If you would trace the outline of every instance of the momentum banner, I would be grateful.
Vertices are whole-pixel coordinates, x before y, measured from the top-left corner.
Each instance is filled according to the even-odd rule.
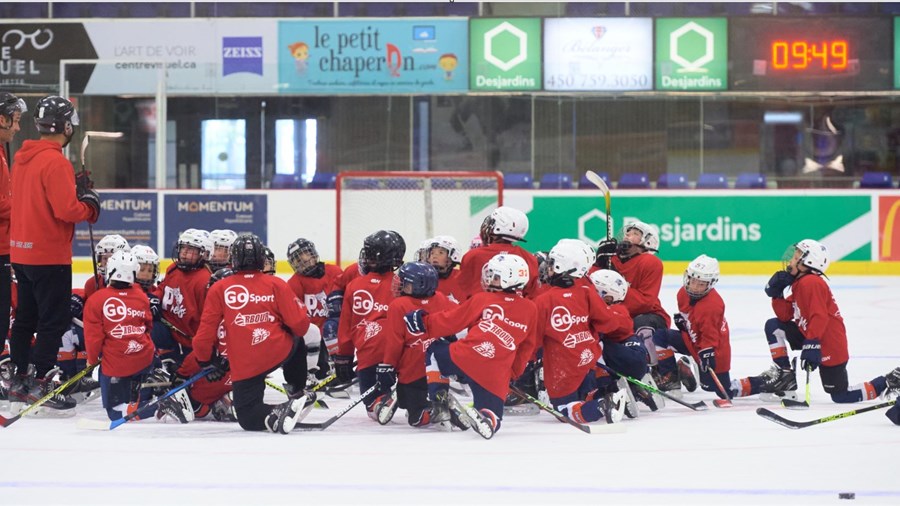
[[[161,258],[165,258],[169,252],[159,250],[157,229],[158,230],[159,211],[156,192],[113,192],[101,191],[101,213],[98,221],[93,227],[95,245],[104,235],[115,234],[123,236],[130,245],[142,244],[151,246]],[[73,256],[92,256],[92,251],[88,228],[85,222],[80,222],[76,227],[73,243]]]
[[[311,93],[417,93],[466,91],[468,87],[468,19],[429,19],[324,20],[280,21],[278,27],[278,51],[279,91]]]
[[[254,233],[266,244],[268,237],[267,214],[267,195],[263,194],[242,195],[233,193],[221,194],[207,192],[194,194],[178,193],[164,195],[165,230],[164,235],[164,247],[171,248],[176,242],[179,234],[188,228],[195,228],[210,231],[217,229],[230,229],[238,233]]]

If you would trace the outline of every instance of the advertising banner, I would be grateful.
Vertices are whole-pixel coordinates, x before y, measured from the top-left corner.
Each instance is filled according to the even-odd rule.
[[[330,94],[351,93],[418,93],[466,91],[468,87],[468,19],[429,19],[326,20],[280,21],[278,25],[278,50],[279,90],[283,92],[324,93]]]
[[[700,90],[726,90],[728,86],[727,18],[657,18],[656,23],[656,89],[681,91]]]
[[[651,90],[653,85],[653,55],[652,18],[554,18],[544,20],[544,89],[552,91],[610,91]]]
[[[541,89],[541,20],[537,18],[517,18],[507,19],[485,18],[472,18],[469,25],[471,56],[470,89],[481,91],[520,91]]]
[[[195,228],[210,231],[217,229],[230,229],[238,233],[254,233],[265,243],[268,237],[267,204],[267,196],[263,194],[242,195],[238,194],[178,193],[164,195],[164,246],[167,250],[175,244],[180,233],[189,228]]]
[[[82,23],[48,23],[18,23],[0,24],[0,90],[16,93],[34,92],[39,93],[59,93],[59,60],[64,59],[90,59],[98,58]],[[69,76],[70,86],[73,90],[82,90],[90,73],[91,68],[82,68],[75,71]]]
[[[158,249],[158,215],[157,194],[153,192],[113,192],[101,191],[101,213],[97,223],[93,225],[94,243],[106,235],[115,234],[122,235],[130,245],[141,244],[152,246],[163,259],[169,253]],[[73,256],[91,257],[92,253],[89,231],[86,222],[80,222],[76,227],[73,243]]]
[[[788,246],[806,238],[820,240],[829,247],[833,260],[871,260],[873,218],[870,196],[790,196],[790,216],[815,218],[795,221],[785,215],[786,196],[743,196],[732,193],[728,195],[692,196],[679,195],[677,199],[654,196],[614,196],[612,208],[614,231],[620,237],[623,224],[637,219],[658,227],[660,239],[659,257],[664,260],[689,261],[704,253],[723,261],[779,261]],[[549,250],[561,237],[579,238],[594,244],[606,237],[606,225],[601,196],[557,197],[536,195],[532,198],[526,247],[532,251]]]
[[[878,215],[878,232],[879,242],[878,246],[877,259],[881,261],[900,261],[900,215],[900,196],[895,195],[891,196],[882,195],[877,197]]]

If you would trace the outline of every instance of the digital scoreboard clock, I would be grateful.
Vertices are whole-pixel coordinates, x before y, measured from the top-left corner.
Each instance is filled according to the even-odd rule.
[[[729,28],[731,69],[730,74],[730,89],[737,91],[850,91],[891,89],[893,84],[893,34],[892,19],[888,18],[731,18]]]

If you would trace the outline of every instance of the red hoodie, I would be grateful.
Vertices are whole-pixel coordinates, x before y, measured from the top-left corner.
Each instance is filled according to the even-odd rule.
[[[72,165],[63,157],[61,144],[48,140],[26,140],[16,155],[12,178],[12,205],[10,233],[10,250],[11,262],[30,265],[72,265],[72,243],[75,223],[85,221],[96,222],[98,217],[91,207],[76,198],[74,172]]]

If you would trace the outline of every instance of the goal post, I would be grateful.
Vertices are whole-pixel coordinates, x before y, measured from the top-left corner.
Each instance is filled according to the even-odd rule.
[[[378,171],[348,171],[338,173],[335,181],[336,197],[336,263],[344,267],[357,260],[365,237],[381,229],[394,230],[401,234],[406,244],[405,260],[410,260],[421,242],[436,235],[449,235],[454,237],[465,251],[473,235],[477,234],[483,218],[503,202],[503,178],[501,172],[436,171],[432,172]]]

